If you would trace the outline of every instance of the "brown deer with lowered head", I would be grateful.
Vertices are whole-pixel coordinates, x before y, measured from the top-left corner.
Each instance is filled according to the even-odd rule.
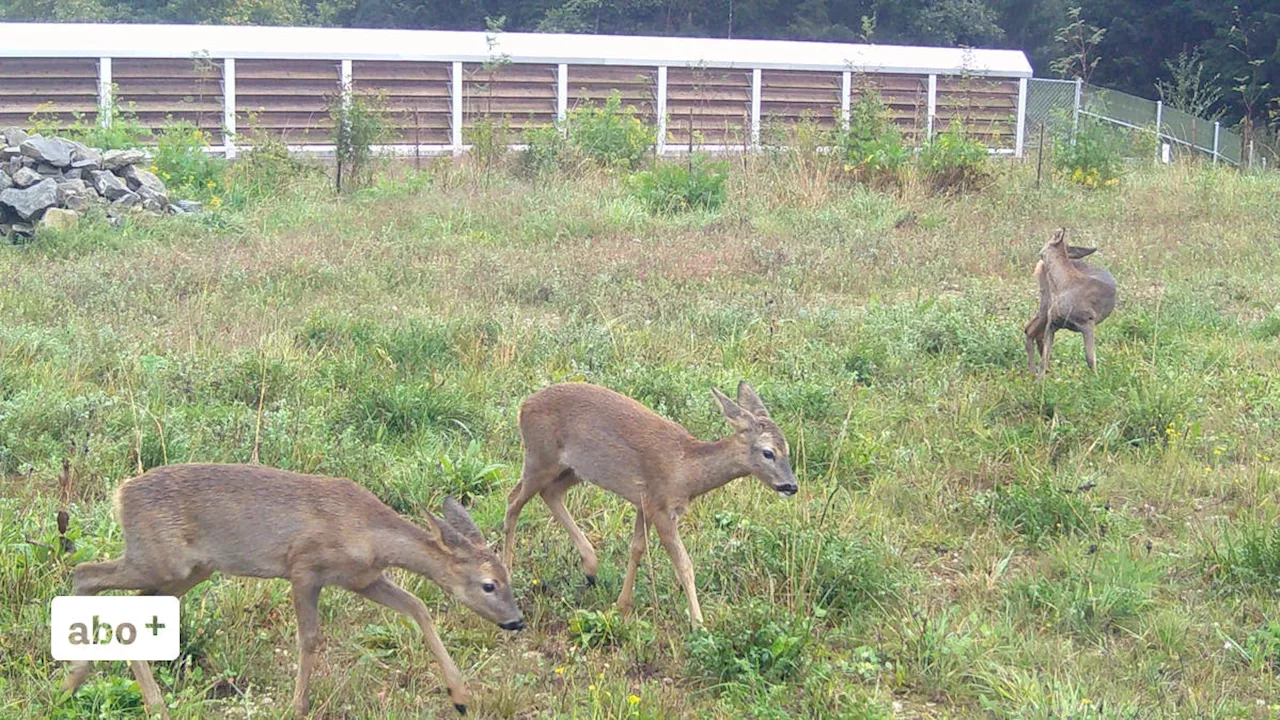
[[[1112,313],[1116,302],[1116,281],[1107,270],[1080,261],[1097,249],[1071,246],[1065,242],[1066,229],[1059,229],[1043,247],[1033,274],[1039,281],[1040,303],[1036,313],[1024,329],[1029,371],[1042,375],[1047,372],[1050,363],[1054,334],[1060,328],[1082,333],[1087,366],[1096,373],[1095,328]]]
[[[703,624],[690,561],[676,524],[693,499],[740,477],[754,475],[769,488],[789,497],[799,490],[788,460],[788,443],[753,389],[743,381],[739,385],[736,403],[713,387],[712,392],[735,433],[713,443],[698,440],[679,424],[661,417],[629,397],[599,386],[583,383],[556,384],[534,393],[524,401],[518,414],[524,448],[524,464],[520,482],[509,494],[505,521],[504,564],[512,568],[516,525],[522,507],[539,493],[555,519],[566,529],[582,557],[588,582],[594,583],[598,562],[592,546],[565,509],[564,500],[567,490],[585,479],[624,498],[637,508],[629,561],[618,604],[625,612],[631,608],[637,566],[648,545],[647,528],[652,524],[670,557],[687,598],[693,626]]]
[[[74,595],[92,595],[105,590],[138,590],[144,595],[180,596],[216,572],[239,576],[289,579],[298,623],[299,661],[293,708],[299,718],[309,711],[308,687],[320,640],[318,601],[323,586],[337,585],[413,618],[443,670],[455,709],[465,714],[468,693],[460,674],[436,632],[424,603],[382,574],[388,567],[399,567],[427,577],[480,616],[507,630],[521,630],[525,623],[512,595],[507,572],[463,507],[450,497],[444,501],[442,520],[428,514],[423,528],[406,520],[364,488],[347,479],[303,475],[254,465],[162,465],[123,483],[116,493],[116,515],[122,526],[125,545],[122,558],[76,566],[73,578]],[[150,710],[164,702],[145,662],[132,664]],[[73,693],[87,677],[91,664],[75,662],[64,687]]]

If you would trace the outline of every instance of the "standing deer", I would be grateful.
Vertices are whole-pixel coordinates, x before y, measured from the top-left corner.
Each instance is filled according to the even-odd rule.
[[[382,574],[387,567],[398,567],[425,576],[479,615],[506,630],[521,630],[525,623],[512,595],[507,573],[464,508],[452,498],[445,499],[442,520],[428,514],[424,528],[407,521],[365,489],[347,479],[304,475],[253,465],[188,464],[157,467],[120,485],[115,498],[116,517],[122,526],[125,546],[122,558],[75,567],[72,594],[89,596],[105,590],[139,590],[142,595],[181,596],[216,571],[232,575],[290,580],[298,624],[299,661],[293,708],[299,718],[309,713],[308,687],[320,639],[318,600],[323,586],[338,585],[412,618],[420,628],[444,674],[456,710],[465,715],[468,692],[458,670],[436,632],[424,603]],[[150,712],[163,705],[160,692],[145,661],[132,663]],[[74,692],[88,676],[92,664],[77,661],[66,680],[65,689]]]
[[[1082,333],[1087,366],[1096,373],[1095,327],[1112,313],[1116,300],[1116,281],[1108,271],[1081,261],[1085,257],[1095,252],[1097,248],[1086,248],[1067,245],[1065,241],[1066,229],[1059,229],[1043,247],[1033,274],[1039,280],[1040,302],[1037,312],[1024,329],[1029,370],[1042,376],[1048,371],[1055,331],[1063,328]]]
[[[516,525],[523,506],[539,493],[555,519],[567,530],[582,559],[589,584],[595,582],[597,559],[592,546],[565,509],[564,498],[568,489],[585,479],[624,498],[636,507],[636,519],[630,546],[630,557],[618,604],[624,612],[631,610],[637,566],[648,545],[647,528],[652,524],[671,560],[687,598],[693,627],[703,624],[690,560],[676,526],[693,499],[738,478],[753,474],[769,488],[789,497],[799,490],[788,460],[789,445],[754,390],[744,381],[739,384],[736,403],[712,387],[712,393],[735,433],[712,443],[698,440],[681,425],[661,417],[633,399],[603,387],[582,383],[566,383],[549,386],[529,396],[519,410],[519,425],[524,446],[522,479],[509,495],[504,524],[504,564],[512,568]]]

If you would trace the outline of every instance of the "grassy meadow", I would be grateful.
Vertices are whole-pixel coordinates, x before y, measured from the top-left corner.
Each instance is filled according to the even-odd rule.
[[[694,634],[668,558],[655,540],[638,576],[635,614],[615,611],[634,515],[624,501],[586,484],[569,493],[568,508],[600,553],[599,585],[587,587],[569,538],[536,498],[522,514],[513,583],[530,629],[507,634],[453,603],[425,579],[392,573],[427,603],[473,694],[469,718],[1280,718],[1280,274],[1280,178],[1200,165],[1134,169],[1115,187],[1092,190],[1061,180],[1035,188],[1033,163],[999,162],[991,185],[963,196],[934,196],[912,181],[900,192],[880,192],[814,172],[802,157],[732,159],[725,205],[714,211],[651,213],[623,176],[593,169],[534,178],[453,159],[380,170],[370,186],[338,199],[317,172],[303,171],[202,215],[131,220],[121,229],[99,220],[0,250],[0,718],[141,718],[140,695],[124,663],[105,663],[73,699],[59,695],[65,668],[48,657],[48,601],[67,590],[73,564],[120,553],[121,537],[110,507],[113,487],[142,468],[184,461],[250,462],[356,479],[409,518],[438,510],[446,493],[463,499],[496,548],[507,494],[521,472],[516,410],[524,396],[552,382],[581,379],[618,389],[709,440],[729,433],[709,391],[751,381],[788,437],[801,492],[784,500],[747,477],[697,500],[682,525],[708,627]],[[176,718],[286,718],[294,683],[297,641],[287,582],[215,577],[183,598],[183,657],[153,665]],[[321,597],[325,652],[311,690],[317,718],[454,717],[439,671],[411,621],[334,587]],[[1021,330],[1038,302],[1032,271],[1041,244],[1061,225],[1119,280],[1119,308],[1098,330],[1099,373],[1088,373],[1079,335],[1059,332],[1052,374],[1041,382],[1028,374]],[[66,497],[75,554],[60,554],[55,517]]]

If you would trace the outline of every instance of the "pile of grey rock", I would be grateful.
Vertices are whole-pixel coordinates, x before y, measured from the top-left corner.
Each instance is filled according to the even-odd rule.
[[[33,236],[37,227],[65,228],[73,225],[94,205],[105,207],[108,220],[117,225],[127,213],[176,214],[199,211],[199,204],[187,201],[171,201],[165,185],[157,176],[141,165],[148,159],[143,151],[135,149],[102,151],[71,140],[30,135],[18,127],[0,128],[0,236],[12,239]]]

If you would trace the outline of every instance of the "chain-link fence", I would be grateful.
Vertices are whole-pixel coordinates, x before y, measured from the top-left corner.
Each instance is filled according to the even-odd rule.
[[[1114,90],[1085,86],[1077,81],[1033,78],[1029,81],[1026,102],[1027,145],[1035,147],[1043,132],[1047,139],[1073,133],[1082,115],[1134,130],[1154,133],[1161,142],[1188,151],[1202,153],[1214,159],[1237,165],[1248,164],[1249,154],[1240,135],[1211,120],[1206,120],[1166,106],[1162,102],[1148,100]]]

